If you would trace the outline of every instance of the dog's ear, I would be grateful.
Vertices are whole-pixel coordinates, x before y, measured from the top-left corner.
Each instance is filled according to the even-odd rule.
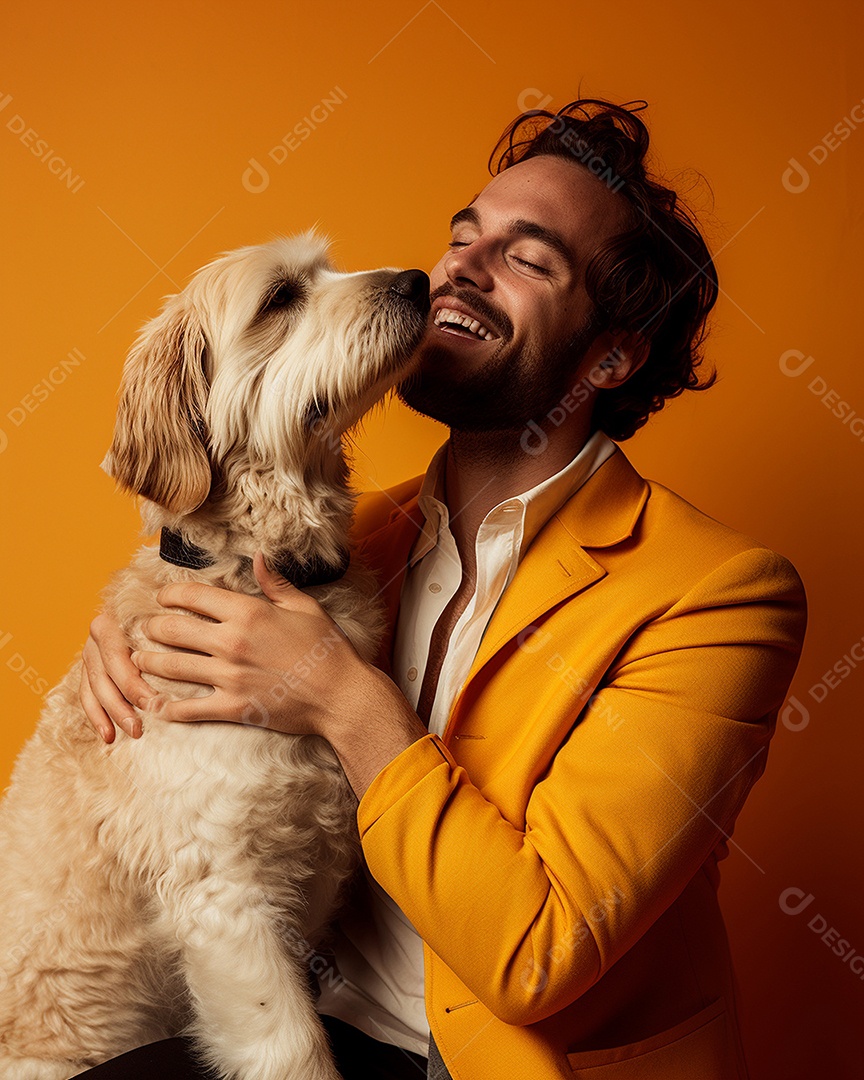
[[[127,489],[177,514],[190,513],[204,502],[211,488],[211,470],[206,445],[207,438],[205,415],[208,387],[204,366],[206,339],[199,319],[186,298],[181,294],[169,298],[162,312],[145,326],[128,356],[122,378],[119,403],[112,443],[100,467]]]

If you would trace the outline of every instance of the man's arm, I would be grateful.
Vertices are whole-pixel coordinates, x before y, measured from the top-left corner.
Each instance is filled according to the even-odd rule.
[[[530,796],[524,829],[514,827],[482,793],[435,734],[411,741],[370,781],[357,810],[363,849],[371,873],[394,899],[429,946],[496,1016],[510,1024],[527,1025],[555,1013],[580,996],[639,939],[691,880],[719,841],[728,836],[749,790],[764,769],[768,742],[799,656],[806,618],[804,591],[791,563],[765,549],[755,548],[735,556],[706,576],[670,609],[634,634]],[[597,901],[612,894],[621,899],[585,934],[586,914]],[[625,721],[613,728],[603,720],[611,712]],[[351,768],[350,746],[343,760]]]

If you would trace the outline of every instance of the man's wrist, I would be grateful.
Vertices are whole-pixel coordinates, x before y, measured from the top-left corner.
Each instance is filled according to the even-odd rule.
[[[380,771],[406,748],[428,734],[428,730],[396,686],[385,674],[372,666],[363,662],[356,678],[345,679],[346,690],[332,709],[324,736],[330,741],[359,800]]]

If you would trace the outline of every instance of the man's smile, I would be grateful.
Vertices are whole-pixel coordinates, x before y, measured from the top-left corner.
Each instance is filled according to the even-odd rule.
[[[464,315],[457,311],[446,307],[441,309],[434,315],[434,323],[442,331],[480,340],[498,340],[495,334],[482,323],[468,315]]]
[[[435,300],[432,306],[431,315],[434,326],[441,332],[477,341],[498,341],[501,336],[494,327],[492,320],[472,310],[470,306],[452,296],[444,295]]]

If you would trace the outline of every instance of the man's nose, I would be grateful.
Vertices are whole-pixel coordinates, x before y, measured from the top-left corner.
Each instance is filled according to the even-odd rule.
[[[492,254],[490,247],[481,240],[475,240],[465,246],[451,249],[445,259],[445,267],[449,280],[454,284],[470,284],[482,291],[490,291],[494,285],[491,260]]]

